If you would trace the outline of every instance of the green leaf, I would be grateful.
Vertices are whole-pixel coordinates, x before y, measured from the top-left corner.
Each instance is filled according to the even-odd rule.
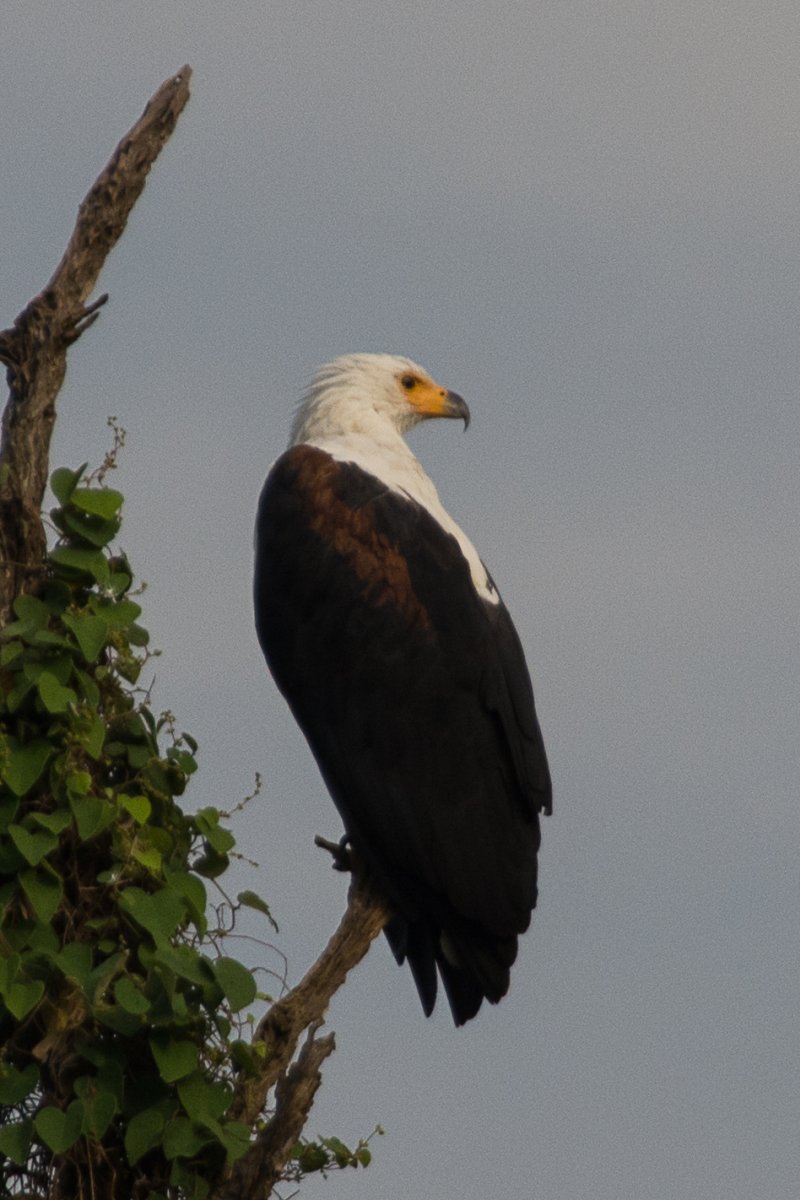
[[[153,963],[165,968],[179,977],[204,988],[214,979],[210,961],[191,946],[181,945],[176,946],[162,945],[155,953],[153,957]]]
[[[19,1021],[23,1020],[36,1006],[44,994],[45,986],[41,979],[28,982],[17,981],[5,992],[4,1001],[10,1013]]]
[[[33,812],[29,814],[30,819],[37,824],[55,834],[59,834],[65,830],[72,822],[71,814],[62,809],[51,813]]]
[[[77,695],[73,690],[60,684],[54,675],[47,671],[43,671],[39,677],[37,685],[40,697],[48,712],[53,713],[65,712],[69,706],[77,701]]]
[[[32,595],[24,594],[16,598],[13,605],[14,612],[20,620],[32,632],[39,629],[44,629],[48,626],[51,614],[45,603],[40,599]]]
[[[210,1189],[210,1184],[198,1170],[194,1163],[187,1163],[183,1158],[175,1158],[172,1164],[169,1177],[169,1182],[172,1188],[186,1200],[208,1200]]]
[[[117,534],[121,523],[120,519],[106,520],[71,507],[60,513],[57,523],[62,532],[73,536],[70,540],[74,543],[76,537],[94,547],[102,548],[108,545]]]
[[[160,760],[154,759],[140,772],[140,785],[154,797],[159,799],[174,794],[173,780],[172,775],[167,773]]]
[[[107,590],[117,597],[121,596],[130,588],[132,581],[129,566],[124,558],[117,556],[110,563],[110,569],[112,573],[107,586]]]
[[[17,639],[27,643],[32,644],[37,634],[46,631],[49,618],[49,612],[44,605],[45,621],[40,620],[41,613],[40,609],[31,608],[17,620],[9,623],[0,632],[0,638],[7,642]],[[23,596],[18,598],[18,600],[34,600],[34,597]],[[18,601],[13,606],[17,607]],[[42,604],[41,600],[36,603]]]
[[[20,1166],[26,1163],[33,1135],[33,1121],[27,1118],[21,1121],[0,1128],[0,1156],[5,1155]]]
[[[73,660],[70,654],[50,655],[44,660],[38,659],[34,661],[29,656],[23,667],[24,676],[31,681],[38,683],[38,681],[45,672],[49,672],[62,685],[68,684],[73,668]]]
[[[256,893],[250,890],[246,890],[237,894],[237,899],[239,903],[258,911],[266,915],[274,930],[278,933],[278,926],[272,915],[270,908],[266,901]]]
[[[158,850],[163,858],[172,857],[176,846],[175,836],[166,829],[150,823],[148,826],[141,830],[138,841],[143,842],[146,837],[148,843]],[[181,827],[181,833],[185,832]],[[181,823],[184,819],[180,817]]]
[[[167,754],[168,759],[178,767],[184,774],[189,775],[193,774],[197,769],[197,763],[195,757],[189,751],[178,746],[173,746],[168,749]]]
[[[158,875],[161,870],[162,864],[162,857],[159,851],[151,846],[143,846],[135,844],[131,849],[131,857],[153,875]]]
[[[226,1150],[227,1164],[231,1165],[246,1153],[250,1145],[251,1137],[251,1130],[249,1126],[237,1121],[228,1121],[223,1125],[221,1140]]]
[[[79,688],[84,699],[93,707],[97,707],[100,702],[100,692],[96,682],[92,675],[86,672],[82,671],[76,667],[73,678]]]
[[[186,915],[185,904],[182,898],[168,889],[162,889],[152,894],[145,893],[141,888],[128,887],[119,898],[119,907],[137,923],[150,933],[157,944],[170,938]]]
[[[150,800],[144,795],[129,796],[124,794],[117,795],[117,803],[128,812],[138,824],[144,824],[148,819],[152,810],[152,806]]]
[[[84,1075],[75,1079],[73,1086],[75,1093],[83,1103],[84,1109],[82,1131],[96,1140],[101,1140],[118,1108],[116,1097],[112,1092],[103,1088],[98,1077],[93,1075]]]
[[[244,1070],[249,1076],[255,1076],[263,1064],[263,1053],[259,1053],[255,1047],[263,1047],[263,1043],[256,1043],[254,1048],[249,1042],[238,1039],[228,1044],[229,1052],[232,1064],[238,1070]]]
[[[132,1166],[146,1153],[161,1143],[164,1129],[164,1119],[160,1112],[150,1109],[146,1109],[132,1117],[128,1123],[125,1135],[125,1149],[129,1162]]]
[[[35,866],[58,845],[58,836],[46,830],[34,833],[17,824],[11,824],[8,830],[10,836],[15,846],[31,866]]]
[[[248,1149],[250,1137],[250,1129],[238,1122],[230,1122],[224,1125],[215,1120],[207,1119],[201,1122],[204,1127],[213,1133],[216,1139],[226,1149],[226,1158],[229,1165],[237,1160]]]
[[[119,1006],[103,1004],[97,1004],[94,1009],[96,1018],[101,1024],[112,1030],[123,1038],[130,1040],[138,1033],[142,1024],[142,1017],[127,1012]]]
[[[116,1109],[116,1101],[110,1092],[95,1091],[84,1098],[84,1109],[83,1132],[91,1135],[96,1141],[100,1141],[113,1119]]]
[[[81,548],[68,546],[60,546],[51,551],[49,557],[51,562],[57,567],[67,568],[73,571],[88,575],[101,584],[106,584],[110,577],[108,562],[104,554],[98,549]]]
[[[86,469],[88,464],[84,463],[81,467],[74,471],[64,467],[58,468],[50,476],[50,486],[56,498],[62,506],[67,504],[76,485]]]
[[[323,1145],[333,1156],[338,1166],[343,1167],[347,1165],[352,1158],[352,1152],[338,1137],[328,1137],[323,1139]]]
[[[33,684],[23,674],[15,676],[19,681],[16,686],[9,691],[5,697],[6,705],[9,714],[13,714],[18,711],[26,697],[33,688]]]
[[[83,771],[71,772],[66,778],[65,782],[68,794],[72,798],[84,797],[88,792],[92,782],[91,775],[87,772]]]
[[[235,959],[224,957],[218,959],[212,964],[217,980],[225,995],[233,1012],[238,1011],[252,1003],[256,996],[257,988],[255,981],[251,972]]]
[[[219,825],[220,815],[217,809],[209,808],[201,809],[195,816],[196,826],[211,848],[219,854],[224,854],[235,845],[235,838],[231,832]]]
[[[59,1154],[63,1153],[73,1145],[81,1134],[84,1116],[84,1104],[79,1100],[75,1100],[65,1112],[53,1106],[48,1106],[40,1110],[35,1117],[34,1122],[37,1134],[54,1153]]]
[[[38,869],[27,869],[22,871],[19,877],[21,885],[31,903],[38,919],[47,925],[51,921],[60,904],[62,893],[62,886],[60,878],[45,866]]]
[[[315,1143],[303,1143],[296,1150],[293,1155],[303,1173],[308,1174],[321,1170],[328,1165],[328,1157],[323,1147]]]
[[[192,863],[193,870],[204,877],[213,879],[224,873],[230,864],[230,860],[227,854],[219,854],[212,850],[206,842],[204,853]]]
[[[183,991],[175,990],[171,992],[169,1000],[173,1015],[181,1026],[185,1026],[190,1018],[190,1013],[185,993]]]
[[[205,887],[201,879],[196,874],[189,872],[175,871],[167,873],[167,882],[170,887],[186,899],[191,917],[202,936],[206,932],[207,925],[205,914],[207,903],[207,896]]]
[[[74,634],[84,658],[88,662],[95,662],[106,643],[109,631],[107,622],[98,616],[86,613],[81,614],[64,614],[63,622]]]
[[[64,976],[77,982],[81,987],[85,987],[92,971],[92,948],[86,943],[71,943],[64,946],[53,958],[54,965],[62,972]]]
[[[30,927],[27,938],[30,949],[37,955],[49,956],[58,952],[59,946],[59,939],[51,925],[38,922]],[[42,869],[51,870],[46,864]]]
[[[194,820],[199,832],[207,835],[210,830],[219,825],[220,817],[220,813],[218,809],[209,806],[198,810],[194,816]]]
[[[203,1146],[213,1139],[211,1135],[200,1129],[192,1122],[186,1118],[176,1117],[167,1124],[163,1137],[163,1147],[165,1156],[169,1159],[180,1157],[187,1158],[194,1157]]]
[[[129,976],[123,976],[116,983],[114,993],[118,1005],[128,1012],[135,1015],[142,1015],[150,1009],[150,1002]]]
[[[36,739],[21,746],[13,736],[6,739],[8,752],[8,756],[2,766],[2,775],[11,790],[18,796],[23,796],[31,789],[40,776],[52,752],[50,744],[42,739]]]
[[[42,629],[31,635],[30,641],[33,646],[45,646],[62,647],[68,650],[72,649],[69,642],[62,634],[45,629]]]
[[[87,753],[95,760],[100,758],[106,734],[106,725],[101,715],[96,713],[86,716],[81,724],[81,728],[77,731],[79,738]]]
[[[125,627],[136,621],[141,614],[142,610],[140,605],[128,599],[112,602],[93,598],[91,602],[98,615],[109,625],[119,628]]]
[[[70,794],[69,799],[70,807],[75,818],[81,840],[87,841],[113,824],[116,819],[116,814],[112,805],[102,797],[88,796],[77,796]]]
[[[83,986],[87,996],[93,1005],[101,1001],[112,979],[125,961],[127,956],[125,951],[117,951],[101,962],[91,971]]]
[[[233,1092],[230,1086],[224,1083],[209,1081],[198,1071],[178,1083],[177,1089],[180,1100],[188,1116],[198,1122],[215,1121],[227,1111],[233,1098]]]
[[[197,1068],[197,1047],[191,1042],[162,1033],[150,1038],[150,1047],[161,1077],[165,1083],[172,1083],[192,1073]]]
[[[75,489],[71,494],[70,501],[76,507],[88,513],[112,520],[117,514],[123,502],[123,497],[121,493],[109,488],[92,488],[84,487]]]
[[[4,1063],[0,1069],[0,1104],[11,1105],[17,1105],[35,1088],[39,1081],[39,1069],[36,1063],[31,1062],[23,1070],[18,1070]]]
[[[0,667],[4,667],[9,665],[22,654],[24,648],[21,642],[17,641],[12,641],[5,645],[0,650]]]
[[[146,745],[126,745],[125,750],[126,756],[129,764],[134,771],[137,771],[147,763],[152,755],[152,750]]]

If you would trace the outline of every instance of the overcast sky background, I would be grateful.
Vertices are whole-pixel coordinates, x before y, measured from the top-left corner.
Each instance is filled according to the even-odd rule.
[[[265,671],[253,632],[250,600],[253,516],[262,478],[287,439],[291,409],[316,365],[344,351],[380,349],[410,355],[470,402],[473,424],[434,423],[415,432],[412,444],[496,577],[527,650],[555,783],[555,815],[545,824],[540,903],[503,1003],[456,1032],[445,1004],[426,1022],[410,976],[378,942],[330,1011],[338,1042],[307,1130],[356,1140],[378,1121],[387,1129],[369,1171],[304,1185],[304,1197],[459,1200],[795,1200],[800,1184],[798,825],[800,229],[800,10],[796,0],[585,0],[508,3],[326,0],[312,3],[3,0],[0,22],[0,105],[3,115],[1,324],[8,324],[54,270],[85,192],[158,83],[189,61],[194,95],[99,283],[112,296],[98,323],[71,352],[52,465],[99,462],[111,439],[104,420],[115,413],[129,433],[116,484],[128,497],[122,542],[147,587],[144,621],[160,648],[154,698],[202,743],[190,803],[233,806],[262,771],[265,789],[234,827],[259,872],[240,867],[234,886],[259,888],[272,902],[293,981],[313,959],[343,911],[346,883],[311,844],[315,832],[337,837],[341,826],[306,747]],[[247,962],[280,962],[242,944]]]

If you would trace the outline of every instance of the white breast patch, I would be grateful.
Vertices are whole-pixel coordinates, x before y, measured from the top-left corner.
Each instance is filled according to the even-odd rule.
[[[403,440],[396,446],[377,446],[373,439],[350,434],[346,436],[313,439],[305,444],[313,445],[331,455],[336,461],[354,464],[384,482],[391,490],[405,495],[426,509],[443,529],[455,538],[468,564],[474,585],[481,598],[492,604],[500,603],[500,598],[475,548],[466,535],[442,506],[436,488]]]

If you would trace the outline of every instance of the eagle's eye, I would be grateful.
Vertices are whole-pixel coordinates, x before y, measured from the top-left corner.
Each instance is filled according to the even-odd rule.
[[[404,389],[411,390],[417,385],[417,379],[411,375],[404,375],[401,379],[401,384]]]

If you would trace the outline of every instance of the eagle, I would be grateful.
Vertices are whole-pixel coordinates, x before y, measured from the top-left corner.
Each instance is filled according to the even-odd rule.
[[[408,960],[426,1016],[433,1011],[440,976],[456,1026],[474,1018],[484,999],[496,1004],[508,991],[510,971],[536,902],[540,814],[551,812],[551,781],[528,670],[518,635],[493,580],[471,542],[443,507],[435,488],[403,436],[428,418],[460,418],[468,426],[470,411],[461,396],[437,384],[423,368],[405,357],[361,352],[336,358],[317,372],[295,415],[288,448],[270,469],[258,505],[254,595],[257,632],[268,666],[307,740],[344,825],[346,842],[392,913],[385,931],[398,963]]]

